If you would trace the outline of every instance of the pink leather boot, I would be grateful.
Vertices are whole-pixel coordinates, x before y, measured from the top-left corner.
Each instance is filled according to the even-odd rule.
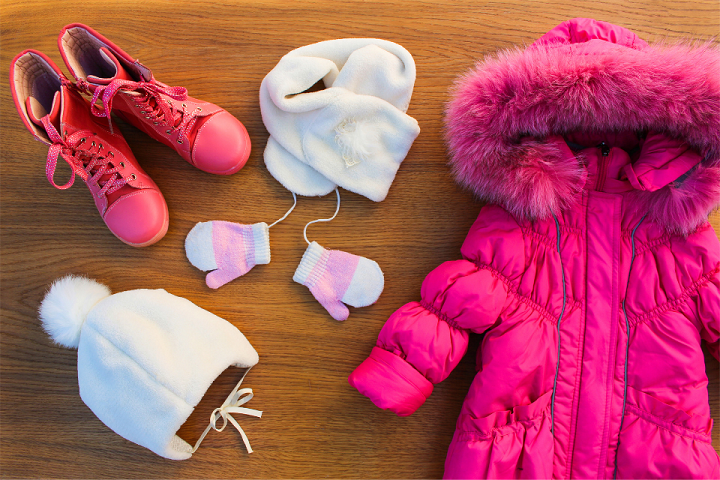
[[[24,124],[37,140],[49,146],[46,168],[46,175],[51,184],[59,189],[68,189],[73,183],[76,175],[83,179],[91,192],[97,208],[110,231],[123,242],[138,247],[150,245],[161,239],[167,231],[169,220],[167,205],[157,186],[140,167],[117,126],[111,130],[107,121],[96,119],[90,112],[90,105],[48,57],[38,51],[26,50],[15,57],[10,66],[10,83],[13,99]],[[71,178],[65,185],[57,185],[53,178],[59,155],[71,166]]]
[[[61,54],[68,68],[77,81],[79,88],[92,96],[93,114],[99,117],[109,117],[112,110],[121,118],[157,140],[174,149],[189,163],[209,173],[225,175],[233,174],[243,167],[250,154],[250,139],[244,125],[228,112],[214,104],[189,97],[184,87],[170,87],[156,80],[150,70],[93,29],[81,24],[71,24],[62,29],[58,41]],[[105,108],[99,109],[95,104],[99,99]]]

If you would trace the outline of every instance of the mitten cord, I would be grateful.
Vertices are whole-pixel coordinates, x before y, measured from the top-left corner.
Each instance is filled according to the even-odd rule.
[[[291,191],[294,201],[293,206],[286,212],[284,216],[274,222],[267,227],[270,228],[279,223],[288,217],[289,214],[293,211],[296,206],[297,202],[297,197],[295,193]]]
[[[337,196],[337,205],[336,210],[333,216],[329,218],[313,220],[305,225],[303,235],[304,233],[304,239],[309,246],[312,243],[308,241],[307,233],[307,229],[309,225],[314,223],[321,222],[328,222],[333,220],[337,215],[339,211],[340,205],[340,196],[338,188],[335,188],[335,192]]]

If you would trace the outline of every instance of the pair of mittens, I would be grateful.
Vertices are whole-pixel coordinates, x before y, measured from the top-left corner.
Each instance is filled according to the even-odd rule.
[[[316,299],[328,312],[335,320],[342,321],[347,319],[350,314],[346,304],[357,308],[367,306],[376,302],[384,288],[384,276],[378,264],[372,260],[345,252],[336,250],[327,250],[316,242],[312,242],[307,248],[293,277],[294,281],[308,287],[310,291]]]
[[[270,263],[269,227],[265,222],[250,225],[246,225],[222,221],[212,221],[197,223],[188,234],[185,241],[186,255],[191,264],[202,271],[209,271],[206,277],[206,283],[210,288],[215,289],[245,274],[256,265]]]
[[[350,314],[346,304],[357,308],[371,305],[377,301],[384,288],[384,276],[378,264],[366,258],[336,250],[326,250],[316,242],[312,242],[306,250],[292,280],[308,287],[311,293],[336,321],[346,320]],[[185,246],[187,258],[198,269],[209,272],[206,277],[208,287],[215,289],[247,273],[256,265],[270,263],[269,228],[266,223],[247,225],[221,221],[212,221],[197,223],[186,237]]]

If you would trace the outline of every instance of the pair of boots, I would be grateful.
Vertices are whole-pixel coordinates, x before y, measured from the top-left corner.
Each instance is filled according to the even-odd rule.
[[[245,127],[231,114],[214,104],[190,97],[184,87],[171,87],[156,80],[150,70],[97,32],[82,24],[71,24],[61,30],[58,40],[59,51],[75,82],[71,82],[49,58],[39,51],[27,50],[17,55],[10,65],[11,92],[22,121],[35,138],[50,147],[47,159],[46,174],[51,184],[59,189],[69,189],[77,175],[86,182],[101,216],[112,233],[127,244],[139,247],[150,245],[160,240],[167,232],[169,217],[167,205],[158,187],[139,165],[127,143],[111,117],[111,112],[174,150],[189,163],[209,173],[225,175],[233,174],[242,168],[249,157],[251,144]],[[71,166],[71,179],[63,185],[56,185],[54,175],[59,155]],[[93,96],[90,103],[80,93]]]

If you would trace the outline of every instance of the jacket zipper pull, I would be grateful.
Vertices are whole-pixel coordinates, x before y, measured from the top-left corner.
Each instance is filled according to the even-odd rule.
[[[610,147],[604,141],[600,143],[595,147],[600,149],[602,157],[599,161],[597,181],[596,180],[595,190],[599,191],[603,191],[604,187],[605,179],[607,172],[607,167],[608,167]]]
[[[609,154],[610,149],[608,145],[603,140],[598,146],[601,150],[601,152],[602,156],[607,157]]]

